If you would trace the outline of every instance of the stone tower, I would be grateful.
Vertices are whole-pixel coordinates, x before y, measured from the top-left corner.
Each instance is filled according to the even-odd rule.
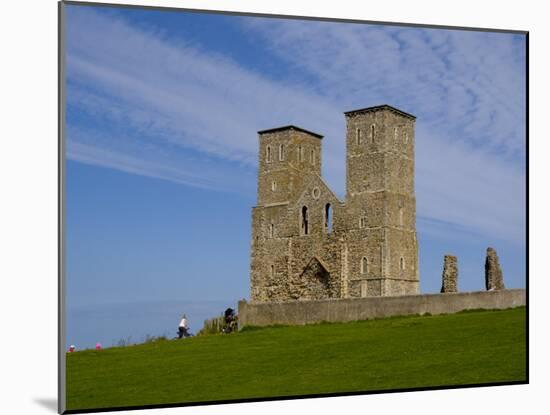
[[[367,295],[398,295],[418,293],[419,287],[418,264],[418,253],[416,233],[416,202],[414,190],[415,117],[390,106],[384,105],[345,112],[347,125],[346,206],[349,231],[348,243],[354,247],[350,251],[351,274],[360,275],[362,280],[361,284],[367,286]],[[354,272],[354,266],[361,263],[361,257],[366,255],[368,266],[368,272]]]
[[[301,275],[309,262],[313,259],[311,242],[322,238],[321,227],[317,222],[319,207],[312,198],[318,196],[312,194],[312,186],[320,193],[323,185],[312,185],[312,181],[321,180],[321,135],[291,125],[283,127],[259,131],[259,157],[257,206],[253,208],[252,219],[253,233],[251,263],[251,300],[256,301],[278,301],[293,299],[337,296],[330,288],[327,281],[317,281],[314,275],[307,284]],[[307,294],[307,288],[311,288],[317,283],[324,286],[324,294]],[[313,200],[297,202],[304,192],[308,188],[305,197]],[[324,201],[329,193],[324,189]],[[333,196],[331,202],[338,201]]]
[[[260,302],[416,294],[419,286],[415,214],[414,171],[414,127],[415,117],[392,107],[384,105],[345,113],[347,124],[347,173],[345,202],[339,200],[321,178],[321,135],[293,126],[289,126],[259,131],[258,205],[252,209],[251,279],[251,301]]]
[[[269,206],[284,203],[288,203],[294,191],[301,188],[303,176],[311,173],[321,175],[321,140],[323,136],[294,126],[287,126],[268,130],[259,131],[258,206]]]

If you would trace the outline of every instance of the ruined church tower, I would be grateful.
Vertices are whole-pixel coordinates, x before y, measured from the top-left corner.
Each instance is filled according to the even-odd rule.
[[[416,206],[414,190],[414,116],[386,105],[345,112],[347,125],[346,142],[347,155],[346,200],[341,202],[321,178],[321,146],[322,136],[295,126],[287,126],[259,131],[258,198],[252,213],[251,272],[251,302],[261,302],[417,294],[419,286],[416,230]]]
[[[372,296],[415,294],[419,292],[418,255],[416,232],[416,202],[414,190],[415,117],[392,107],[385,105],[345,112],[347,126],[346,143],[347,154],[346,173],[346,211],[348,219],[348,234],[350,274],[350,290]]]

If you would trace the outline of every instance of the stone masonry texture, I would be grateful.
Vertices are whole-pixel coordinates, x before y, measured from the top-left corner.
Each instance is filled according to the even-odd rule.
[[[444,255],[444,265],[442,277],[442,284],[441,293],[453,293],[457,292],[457,280],[458,276],[457,257],[452,255]]]
[[[485,266],[485,281],[487,290],[501,290],[505,289],[502,272],[499,262],[498,256],[494,248],[490,247],[487,250]]]
[[[294,126],[287,126],[259,132],[258,188],[257,205],[252,209],[251,280],[251,302],[273,302],[419,294],[418,249],[416,230],[416,202],[414,190],[414,131],[415,117],[390,106],[385,105],[346,112],[346,197],[342,202],[321,178],[322,156],[322,136]]]
[[[247,326],[267,326],[276,324],[295,325],[312,324],[322,322],[338,322],[353,321],[416,314],[448,314],[470,309],[504,309],[526,305],[526,289],[507,289],[495,291],[486,291],[440,294],[428,294],[385,297],[352,298],[346,299],[329,299],[313,301],[274,302],[266,303],[248,303],[244,300],[239,302],[239,328]]]

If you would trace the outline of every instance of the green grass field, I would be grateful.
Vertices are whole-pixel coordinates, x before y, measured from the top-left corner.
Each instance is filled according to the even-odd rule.
[[[526,381],[526,307],[500,311],[479,311],[437,316],[413,316],[347,323],[253,329],[230,335],[215,335],[99,350],[82,351],[67,355],[67,406],[69,410],[238,399],[438,386],[522,381]]]

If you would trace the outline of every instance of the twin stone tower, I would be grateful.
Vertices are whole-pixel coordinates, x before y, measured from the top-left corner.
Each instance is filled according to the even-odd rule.
[[[251,271],[251,302],[260,302],[405,295],[419,293],[418,250],[416,231],[416,203],[414,189],[415,117],[388,105],[383,105],[346,112],[346,196],[344,201],[339,200],[321,177],[321,148],[322,136],[295,126],[287,126],[259,132],[258,200],[252,211]]]

